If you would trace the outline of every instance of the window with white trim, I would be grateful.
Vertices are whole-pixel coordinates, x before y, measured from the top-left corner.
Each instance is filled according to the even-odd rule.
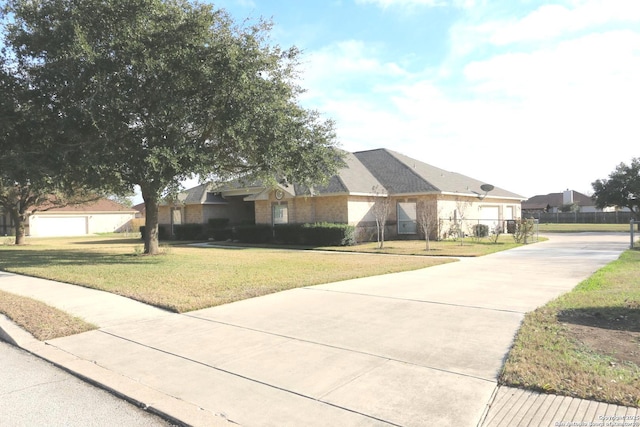
[[[288,224],[288,206],[287,202],[282,202],[273,204],[273,224]]]
[[[397,216],[398,234],[417,234],[417,202],[398,202],[397,207]]]

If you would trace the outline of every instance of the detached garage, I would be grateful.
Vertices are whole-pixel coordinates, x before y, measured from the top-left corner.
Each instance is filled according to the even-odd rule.
[[[27,227],[27,235],[34,237],[78,236],[98,233],[126,231],[130,225],[130,221],[135,218],[136,210],[124,206],[108,199],[103,199],[92,203],[52,209],[44,211],[37,211],[29,216]]]
[[[41,237],[68,236],[76,236],[88,234],[88,216],[57,216],[37,215],[31,215],[29,222],[29,229],[30,235]]]

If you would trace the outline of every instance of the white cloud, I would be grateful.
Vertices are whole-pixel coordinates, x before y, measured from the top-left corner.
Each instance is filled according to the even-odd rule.
[[[636,19],[633,2],[611,0],[613,9],[605,11],[601,1],[576,1],[571,7],[541,8],[502,30],[494,21],[458,25],[452,35],[451,51],[465,55],[454,55],[438,69],[430,69],[419,75],[406,71],[400,64],[382,61],[376,49],[361,42],[352,41],[327,47],[311,54],[304,81],[310,89],[307,99],[326,115],[337,120],[339,137],[345,149],[355,150],[388,147],[443,168],[467,174],[527,196],[570,188],[589,193],[591,181],[607,176],[619,162],[628,162],[637,152],[640,130],[636,124],[640,106],[640,31],[614,25]],[[511,49],[491,49],[497,42],[513,44]],[[552,30],[536,29],[549,16]],[[560,23],[572,23],[567,30]],[[482,38],[474,38],[480,31]]]
[[[303,86],[311,90],[303,97],[308,101],[340,97],[347,92],[369,92],[375,90],[375,83],[381,80],[397,81],[403,79],[409,74],[396,63],[379,61],[376,48],[359,41],[351,40],[328,46],[319,51],[311,52],[304,63],[302,72]]]
[[[505,45],[518,42],[536,41],[547,40],[598,26],[606,26],[618,23],[640,23],[640,3],[636,0],[589,0],[575,2],[573,7],[556,4],[546,4],[521,19],[504,22],[498,22],[493,25],[493,31],[489,38],[492,43],[498,45]]]

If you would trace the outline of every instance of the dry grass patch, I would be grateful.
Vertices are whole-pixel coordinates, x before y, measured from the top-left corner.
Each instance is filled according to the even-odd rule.
[[[80,333],[98,328],[97,327],[78,318],[70,315],[62,311],[30,298],[16,295],[2,291],[0,291],[0,313],[4,314],[16,324],[32,334],[35,338],[42,341]]]
[[[640,251],[626,251],[618,260],[601,269],[570,292],[527,315],[519,331],[500,378],[503,384],[623,405],[640,407]]]
[[[384,242],[383,248],[379,249],[377,242],[367,242],[352,246],[319,248],[321,249],[348,252],[381,253],[386,254],[430,256],[459,257],[473,257],[482,256],[497,252],[514,248],[523,245],[515,243],[512,235],[501,235],[496,243],[490,241],[488,238],[476,239],[468,237],[463,240],[429,241],[429,250],[426,249],[426,242],[423,240],[393,240]]]

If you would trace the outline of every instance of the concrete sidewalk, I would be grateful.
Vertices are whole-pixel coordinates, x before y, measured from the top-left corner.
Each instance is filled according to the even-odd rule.
[[[380,425],[427,426],[525,425],[537,425],[543,409],[551,424],[588,419],[587,409],[596,417],[618,415],[607,408],[571,403],[571,413],[560,413],[561,404],[551,412],[546,396],[509,401],[515,390],[498,388],[495,381],[524,313],[567,291],[602,266],[618,257],[629,243],[626,234],[588,234],[554,235],[549,241],[496,254],[420,270],[302,288],[184,314],[173,314],[110,294],[59,283],[0,273],[0,289],[41,300],[99,325],[99,330],[40,343],[2,318],[0,327],[16,344],[125,397],[189,425],[226,425],[230,422],[248,426]],[[638,410],[624,408],[625,416],[638,415]]]

